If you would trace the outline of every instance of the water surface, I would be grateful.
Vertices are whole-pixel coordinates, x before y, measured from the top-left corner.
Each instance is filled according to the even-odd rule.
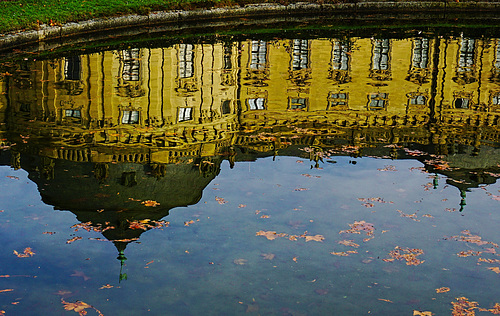
[[[3,60],[0,104],[2,143],[0,178],[1,290],[1,308],[8,315],[71,314],[75,312],[109,315],[363,315],[416,315],[427,311],[439,315],[465,315],[466,310],[485,315],[497,312],[500,260],[498,252],[499,155],[500,53],[497,39],[465,32],[444,36],[417,29],[414,36],[389,35],[322,37],[307,37],[300,34],[253,36],[241,40],[228,37],[204,43],[181,41],[167,46],[129,47],[89,52],[76,50],[55,55],[26,55],[18,60]]]

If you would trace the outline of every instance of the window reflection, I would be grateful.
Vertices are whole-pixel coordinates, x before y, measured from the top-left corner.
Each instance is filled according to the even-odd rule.
[[[390,80],[390,39],[374,39],[372,42],[372,49],[371,68],[370,77],[376,80]]]
[[[135,124],[139,123],[139,111],[135,111],[125,110],[124,112],[123,110],[122,120],[122,124]]]
[[[188,78],[193,77],[194,73],[194,66],[193,61],[194,57],[193,46],[192,44],[179,44],[178,59],[178,68],[179,78]]]
[[[408,76],[406,80],[419,84],[425,83],[429,81],[428,76],[430,75],[429,66],[429,40],[426,38],[413,38],[413,44],[411,58],[411,65]]]
[[[386,108],[388,99],[388,94],[386,93],[373,93],[369,95],[368,111],[369,110],[381,110]]]
[[[453,80],[460,84],[469,84],[477,81],[475,70],[475,52],[476,40],[469,38],[460,38],[460,47],[458,53],[457,59],[456,74]]]
[[[190,107],[181,107],[180,109],[179,107],[178,118],[178,122],[180,122],[192,120],[192,110],[194,110]]]
[[[253,70],[263,70],[266,68],[267,56],[267,42],[260,40],[252,40],[251,45],[251,56],[249,68]]]
[[[137,48],[134,49],[126,50],[122,51],[123,61],[122,76],[123,80],[128,81],[140,81],[140,50]]]
[[[80,80],[81,78],[81,60],[80,56],[70,56],[65,58],[64,67],[64,74],[65,80]]]
[[[249,110],[264,110],[265,108],[265,99],[263,98],[251,98],[253,99],[248,99],[247,102]]]
[[[347,41],[333,41],[332,47],[331,60],[331,67],[329,75],[329,79],[332,79],[335,83],[340,84],[345,83],[350,81],[349,71],[350,57],[350,43]]]
[[[308,40],[299,39],[295,39],[293,40],[292,57],[292,70],[299,70],[309,68],[308,65],[309,64],[308,53],[309,49]]]
[[[328,103],[327,110],[343,110],[347,109],[348,101],[348,94],[346,93],[338,93],[330,92],[329,96],[328,97]]]
[[[292,110],[303,110],[307,108],[307,99],[305,98],[289,98],[289,109]]]

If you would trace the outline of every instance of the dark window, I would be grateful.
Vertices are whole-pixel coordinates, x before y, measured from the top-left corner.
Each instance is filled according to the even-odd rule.
[[[65,79],[68,80],[80,80],[81,78],[81,61],[80,56],[71,56],[65,58],[65,67],[64,71]]]

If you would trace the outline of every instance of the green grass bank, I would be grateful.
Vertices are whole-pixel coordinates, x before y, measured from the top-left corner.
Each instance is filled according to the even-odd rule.
[[[203,8],[242,6],[254,3],[273,3],[285,5],[296,2],[307,2],[319,4],[373,2],[371,3],[390,2],[419,2],[418,0],[412,1],[404,0],[374,0],[370,1],[364,0],[0,0],[0,34],[16,30],[29,30],[36,29],[40,24],[53,25],[61,25],[68,22],[72,22],[131,14],[145,14],[154,11],[189,10]],[[458,3],[466,5],[479,3],[475,0],[425,0],[429,2],[449,3],[454,5]],[[498,0],[482,0],[483,3],[498,2]]]

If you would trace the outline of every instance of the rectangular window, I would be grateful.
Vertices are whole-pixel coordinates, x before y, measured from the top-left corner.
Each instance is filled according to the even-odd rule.
[[[222,103],[221,108],[221,112],[223,115],[231,113],[231,106],[230,108],[231,101],[229,100],[224,100]]]
[[[409,99],[410,105],[424,105],[426,104],[426,100],[425,96],[421,95],[415,95]]]
[[[500,69],[500,39],[497,39],[496,47],[495,52],[495,59],[494,66],[496,69]]]
[[[263,98],[254,98],[252,99],[248,99],[247,101],[249,109],[250,110],[264,110],[265,108],[265,99]]]
[[[424,69],[428,67],[429,42],[429,40],[425,38],[416,38],[418,39],[414,39],[414,43],[412,61],[412,66],[415,68],[419,68]]]
[[[81,118],[81,111],[79,110],[74,110],[68,109],[70,110],[65,110],[65,115],[66,117]]]
[[[293,41],[292,70],[299,70],[308,68],[308,40],[294,39]]]
[[[128,81],[140,81],[140,49],[131,49],[123,51],[123,63],[122,76],[123,80]]]
[[[64,68],[64,72],[65,80],[80,80],[81,78],[81,61],[80,56],[71,56],[65,58]]]
[[[267,42],[260,40],[255,40],[250,44],[252,45],[251,52],[250,69],[257,70],[264,70],[266,65],[267,47]]]
[[[468,109],[470,105],[470,100],[467,98],[458,98],[454,100],[454,105],[456,109]]]
[[[390,43],[389,39],[375,39],[373,43],[372,60],[372,70],[389,70],[389,53]]]
[[[179,107],[178,118],[178,122],[188,121],[192,119],[192,108],[190,107],[181,107],[180,109]]]
[[[386,93],[372,93],[374,94],[370,94],[369,99],[368,110],[381,110],[386,108],[388,99],[388,94]]]
[[[458,67],[457,71],[460,72],[472,71],[474,66],[475,44],[475,40],[473,39],[466,38],[462,38],[460,47],[460,51],[458,61]]]
[[[178,62],[179,70],[179,78],[188,78],[193,77],[194,73],[194,66],[193,62],[194,58],[193,45],[191,44],[179,44]]]
[[[122,124],[135,124],[139,123],[139,111],[123,111],[122,122]]]
[[[333,110],[346,107],[348,103],[347,101],[348,95],[347,93],[333,93],[331,92],[328,97],[328,103],[327,110]]]
[[[500,93],[497,93],[493,95],[492,98],[492,104],[495,105],[500,105]]]
[[[290,98],[289,101],[289,109],[294,110],[299,110],[306,109],[307,107],[307,99],[305,98]]]
[[[223,65],[223,69],[228,70],[228,69],[232,69],[232,63],[231,59],[232,53],[232,47],[227,45],[224,45]]]
[[[343,43],[335,42],[333,46],[332,57],[332,68],[335,70],[343,70],[347,71],[348,70],[349,62],[349,49],[348,45]]]

